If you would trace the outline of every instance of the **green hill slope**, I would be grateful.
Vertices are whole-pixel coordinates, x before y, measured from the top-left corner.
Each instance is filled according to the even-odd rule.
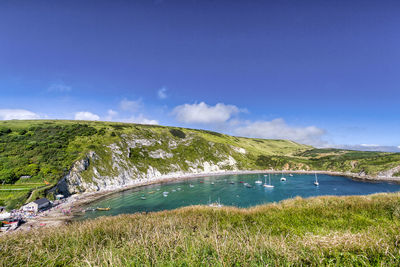
[[[73,193],[133,184],[139,180],[192,173],[206,173],[227,170],[284,169],[299,170],[325,170],[349,172],[364,175],[379,175],[388,176],[399,175],[400,154],[350,151],[333,149],[318,149],[286,140],[271,140],[236,137],[209,131],[171,127],[106,122],[62,121],[38,120],[40,121],[0,121],[0,185],[0,206],[6,205],[10,208],[17,207],[26,201],[47,194],[50,199],[53,193],[58,191]]]

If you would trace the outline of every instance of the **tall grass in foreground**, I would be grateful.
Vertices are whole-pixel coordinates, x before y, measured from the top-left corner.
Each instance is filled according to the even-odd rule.
[[[365,196],[300,198],[283,201],[277,204],[264,205],[248,209],[241,209],[229,207],[218,209],[201,206],[195,206],[169,211],[145,214],[123,215],[112,217],[104,217],[89,221],[77,222],[63,227],[35,230],[28,233],[18,233],[0,237],[0,266],[64,266],[115,266],[138,265],[182,265],[187,266],[210,265],[222,266],[287,265],[334,265],[338,266],[363,265],[400,265],[400,193]]]

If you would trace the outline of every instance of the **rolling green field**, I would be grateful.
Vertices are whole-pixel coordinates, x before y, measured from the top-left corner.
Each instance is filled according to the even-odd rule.
[[[31,193],[36,191],[45,186],[45,184],[43,183],[19,183],[15,184],[10,184],[0,185],[0,204],[3,203],[7,203],[11,206],[17,206],[19,203],[24,202],[31,196]],[[35,199],[34,197],[33,200]]]
[[[0,237],[0,266],[134,266],[138,265],[155,266],[294,266],[400,266],[400,193],[363,196],[321,197],[304,199],[298,198],[283,201],[277,204],[264,205],[246,209],[224,207],[219,209],[202,206],[195,206],[169,211],[145,214],[121,215],[114,217],[102,217],[97,219],[74,223],[55,229],[44,228]]]
[[[0,184],[14,185],[25,183],[49,184],[29,194],[31,189],[0,192],[0,206],[5,206],[9,209],[18,207],[27,202],[29,198],[46,196],[51,199],[55,191],[50,189],[64,176],[68,173],[75,162],[84,158],[91,150],[99,157],[96,170],[103,175],[112,177],[118,175],[112,165],[110,144],[118,144],[126,150],[129,145],[129,139],[150,140],[152,145],[132,148],[123,158],[129,166],[137,168],[138,172],[145,173],[150,166],[165,174],[173,171],[177,168],[182,171],[190,171],[190,165],[186,162],[206,161],[215,164],[224,160],[229,156],[235,160],[239,170],[281,169],[300,170],[321,170],[360,173],[374,175],[400,165],[400,153],[365,152],[336,149],[318,149],[286,140],[269,140],[231,136],[211,131],[171,127],[107,122],[37,120],[33,121],[0,121]],[[81,174],[86,182],[92,182],[94,173],[92,166]],[[160,150],[171,153],[171,157],[159,158],[149,157],[150,154]],[[30,179],[21,179],[20,176],[30,176]],[[231,165],[220,168],[231,170]],[[173,149],[171,144],[176,144]]]

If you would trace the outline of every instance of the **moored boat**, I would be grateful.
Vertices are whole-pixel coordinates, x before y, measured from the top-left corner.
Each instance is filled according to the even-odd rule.
[[[263,175],[265,176],[265,182],[263,186],[266,188],[274,188],[273,184],[272,186],[271,184],[270,173],[268,176],[269,178],[269,182],[267,185],[266,180],[266,176],[268,175]]]
[[[98,207],[95,209],[98,211],[108,211],[112,208],[108,207],[106,208]]]

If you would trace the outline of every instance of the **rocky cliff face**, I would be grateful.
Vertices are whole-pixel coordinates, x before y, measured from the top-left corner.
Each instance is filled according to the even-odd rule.
[[[392,176],[396,173],[399,173],[400,171],[400,165],[398,166],[393,168],[386,171],[380,172],[378,173],[377,177],[394,177]]]
[[[350,155],[355,152],[329,151],[330,155],[324,155],[322,151],[316,158],[315,152],[297,156],[300,151],[308,151],[309,147],[298,146],[290,147],[287,141],[280,140],[264,142],[263,140],[241,139],[234,137],[222,137],[207,133],[189,130],[153,129],[144,128],[139,130],[122,132],[114,138],[94,141],[89,139],[92,148],[81,159],[76,161],[68,172],[57,185],[57,190],[67,195],[81,192],[114,189],[158,179],[196,174],[206,174],[238,170],[270,169],[283,170],[319,170],[339,172],[359,177],[379,178],[384,177],[392,177],[396,173],[400,172],[400,167],[396,161],[396,155],[385,155],[381,157],[394,157],[389,160],[384,158],[383,164],[375,158],[376,154],[366,159],[364,154],[358,157]],[[349,160],[344,156],[342,162],[336,158],[341,157],[343,153],[350,153]]]
[[[62,192],[67,195],[87,191],[95,191],[118,188],[123,186],[132,185],[156,179],[180,176],[191,174],[214,173],[238,169],[236,157],[241,156],[247,152],[242,148],[223,146],[209,142],[205,143],[200,140],[196,140],[190,137],[178,140],[174,140],[171,138],[163,138],[162,140],[146,139],[136,136],[126,136],[122,137],[121,141],[104,147],[101,151],[92,151],[83,158],[75,163],[68,173],[57,185],[58,191]]]

